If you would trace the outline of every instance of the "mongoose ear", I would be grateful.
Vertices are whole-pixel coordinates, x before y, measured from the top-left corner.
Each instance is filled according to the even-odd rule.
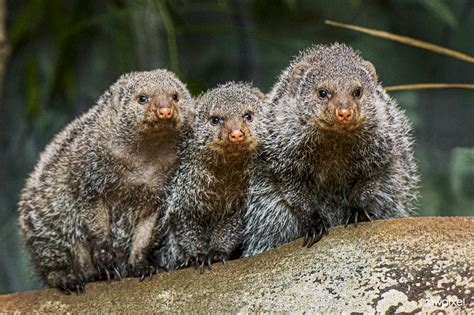
[[[293,97],[296,93],[297,88],[305,72],[309,67],[309,64],[306,62],[298,62],[293,68],[290,75],[290,92]]]
[[[372,63],[368,61],[364,61],[363,63],[364,67],[369,73],[370,77],[376,82],[378,81],[378,79],[375,67]]]
[[[265,101],[267,100],[267,96],[257,88],[252,88],[252,93],[258,97],[261,101]]]
[[[110,100],[112,107],[118,107],[120,103],[120,97],[122,93],[122,91],[126,85],[131,74],[125,74],[121,76],[120,76],[118,80],[111,86],[110,90],[111,94],[111,98]]]

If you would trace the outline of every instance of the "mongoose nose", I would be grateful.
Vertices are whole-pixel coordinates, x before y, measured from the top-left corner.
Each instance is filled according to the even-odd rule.
[[[245,134],[239,129],[235,129],[237,130],[232,130],[229,134],[229,138],[230,142],[236,143],[241,142],[245,139]]]
[[[161,107],[157,109],[158,118],[161,119],[167,120],[172,118],[173,114],[173,108],[171,107]]]
[[[338,121],[343,123],[351,121],[353,116],[352,113],[352,109],[348,108],[337,108],[336,112],[336,116]]]

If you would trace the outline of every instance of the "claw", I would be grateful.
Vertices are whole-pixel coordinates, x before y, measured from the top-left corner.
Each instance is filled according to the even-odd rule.
[[[372,222],[372,219],[366,210],[367,209],[363,209],[363,213],[367,219],[371,222]]]
[[[83,281],[81,281],[80,286],[81,293],[85,293],[86,292],[85,287],[85,282]]]
[[[117,279],[122,280],[122,278],[121,274],[117,268],[116,267],[116,266],[111,267],[113,268],[114,274],[119,278]]]
[[[322,237],[328,233],[328,230],[326,225],[322,220],[316,225],[308,228],[305,234],[302,247],[306,247],[309,248],[311,247],[322,239]]]
[[[302,247],[306,247],[307,244],[309,239],[309,234],[307,231],[306,234],[305,234],[303,242]]]
[[[70,295],[71,293],[68,289],[64,284],[60,284],[59,286],[58,284],[58,288],[66,295]]]
[[[106,273],[107,281],[110,282],[111,281],[111,277],[109,272],[108,269],[104,269],[105,273]]]
[[[352,210],[347,219],[345,225],[346,229],[350,222],[352,217],[354,217],[354,227],[357,227],[359,220],[359,212],[365,216],[368,220],[369,221],[373,221],[365,208],[363,209],[352,209]]]
[[[141,282],[145,279],[145,275],[146,276],[144,272],[142,272],[139,280]]]
[[[80,285],[81,284],[78,283],[74,284],[75,290],[77,295],[79,295],[80,292],[81,294],[81,290]]]

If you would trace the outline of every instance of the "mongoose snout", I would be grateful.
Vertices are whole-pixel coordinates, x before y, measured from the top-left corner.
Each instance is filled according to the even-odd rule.
[[[240,129],[234,129],[229,132],[229,141],[233,143],[239,143],[244,141],[245,139],[245,133]]]
[[[171,100],[165,95],[158,95],[153,103],[155,108],[156,108],[156,112],[158,119],[164,120],[168,120],[172,118],[174,113],[174,109],[172,104],[172,100]]]
[[[336,110],[336,117],[339,123],[349,123],[352,119],[353,117],[351,108],[344,108],[338,107]]]

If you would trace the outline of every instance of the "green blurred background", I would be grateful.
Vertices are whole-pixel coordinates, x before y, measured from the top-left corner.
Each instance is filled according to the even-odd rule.
[[[322,22],[327,19],[374,28],[409,36],[445,46],[472,55],[474,46],[474,1],[470,0],[342,0],[320,1],[301,0],[215,1],[116,0],[112,1],[69,0],[0,1],[6,8],[1,9],[6,19],[7,43],[10,50],[3,78],[3,94],[1,99],[0,132],[0,293],[38,288],[21,246],[17,223],[16,204],[27,174],[32,170],[39,154],[54,135],[75,117],[86,111],[118,76],[124,72],[167,67],[180,75],[194,95],[206,89],[229,80],[250,80],[265,92],[269,91],[279,73],[296,53],[314,43],[344,42],[360,50],[365,58],[373,62],[384,85],[433,82],[454,83],[474,83],[474,69],[472,64],[424,50],[350,31],[328,26]],[[474,215],[474,94],[472,90],[395,91],[391,93],[407,112],[415,127],[416,153],[422,175],[419,215]]]

